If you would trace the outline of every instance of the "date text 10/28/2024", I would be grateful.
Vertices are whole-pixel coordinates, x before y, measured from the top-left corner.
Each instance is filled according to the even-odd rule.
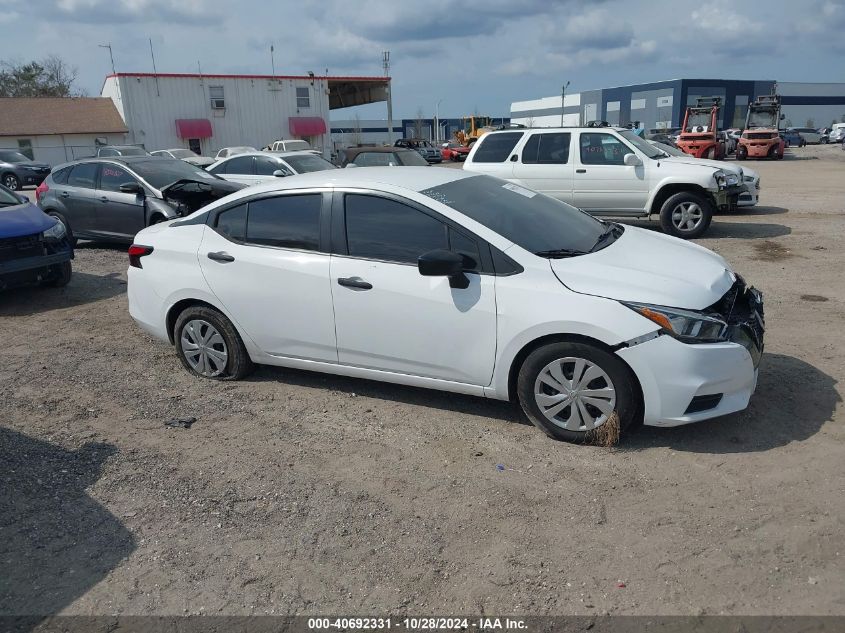
[[[401,629],[415,631],[464,630],[494,631],[499,630],[526,630],[527,626],[524,620],[519,619],[490,617],[468,618],[435,617],[403,618],[355,617],[341,618],[309,618],[307,626],[311,630],[382,630]]]

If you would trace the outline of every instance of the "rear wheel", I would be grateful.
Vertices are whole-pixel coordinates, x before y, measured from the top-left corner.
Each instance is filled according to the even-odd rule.
[[[706,231],[712,221],[713,207],[711,203],[702,196],[692,192],[682,192],[670,196],[663,204],[660,211],[660,220],[663,231],[670,235],[684,239],[691,239],[699,237]]]
[[[221,380],[237,380],[249,374],[254,367],[240,336],[230,321],[220,312],[206,306],[189,306],[178,316],[174,329],[174,338],[178,355],[183,365],[190,373],[206,378]]]
[[[517,378],[517,394],[521,407],[530,421],[554,439],[582,443],[604,425],[617,423],[612,417],[615,412],[620,432],[630,427],[636,413],[638,401],[633,376],[623,362],[612,354],[590,344],[561,342],[546,345],[534,350],[524,361]]]
[[[747,157],[747,149],[744,145],[739,145],[736,150],[736,159],[739,160],[745,160]]]
[[[9,189],[15,191],[21,189],[19,178],[15,175],[10,173],[4,175],[2,179],[2,184]]]

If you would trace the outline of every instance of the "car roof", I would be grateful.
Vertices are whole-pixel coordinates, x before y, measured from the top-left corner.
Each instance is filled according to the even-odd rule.
[[[479,140],[481,140],[486,136],[513,133],[540,132],[561,132],[584,131],[592,132],[606,130],[622,131],[629,130],[629,128],[614,126],[573,126],[569,127],[535,127],[513,128],[491,131],[484,134]]]
[[[347,169],[326,170],[296,175],[274,180],[267,183],[250,187],[248,191],[277,191],[315,187],[364,187],[376,185],[387,185],[418,192],[462,179],[481,176],[481,175],[461,170],[421,166],[419,167],[359,167]]]

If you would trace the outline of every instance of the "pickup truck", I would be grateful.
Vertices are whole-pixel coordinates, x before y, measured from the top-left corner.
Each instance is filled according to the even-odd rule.
[[[698,238],[706,232],[716,210],[734,210],[745,187],[737,175],[692,158],[667,160],[666,155],[630,130],[612,127],[571,127],[498,131],[485,134],[473,147],[464,164],[464,169],[497,177],[561,200],[593,215],[650,219],[656,215],[665,233],[685,239]]]

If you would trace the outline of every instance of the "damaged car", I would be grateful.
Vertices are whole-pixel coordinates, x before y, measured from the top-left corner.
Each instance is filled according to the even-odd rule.
[[[131,242],[134,235],[147,226],[188,215],[208,204],[240,189],[243,185],[226,181],[200,168],[177,159],[148,156],[129,156],[104,159],[88,159],[58,166],[36,190],[37,201],[42,210],[59,221],[64,227],[72,243],[79,239],[120,242]]]

